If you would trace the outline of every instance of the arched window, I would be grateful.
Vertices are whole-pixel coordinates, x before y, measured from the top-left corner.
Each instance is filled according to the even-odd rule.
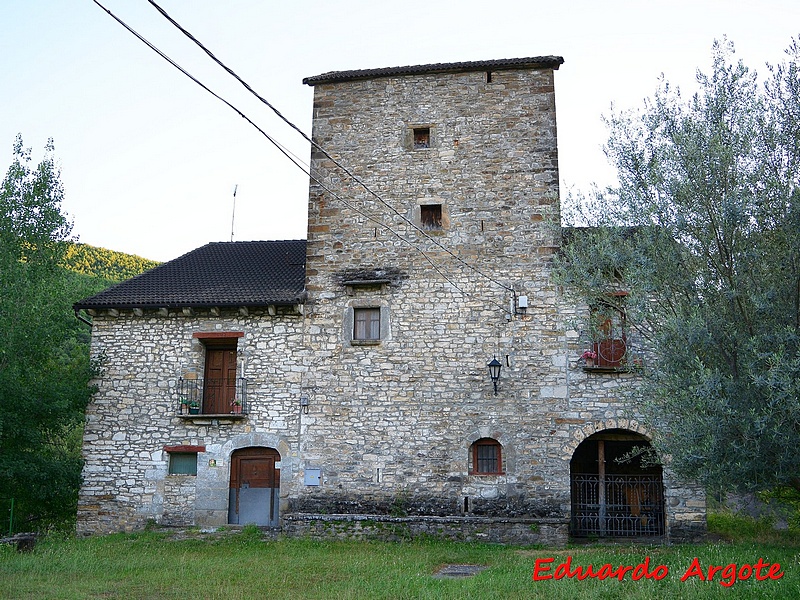
[[[502,453],[502,446],[498,441],[491,438],[481,438],[472,444],[470,448],[470,474],[477,475],[503,474]]]

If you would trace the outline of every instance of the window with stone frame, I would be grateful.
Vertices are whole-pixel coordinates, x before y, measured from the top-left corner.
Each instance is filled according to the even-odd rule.
[[[502,454],[502,446],[497,440],[490,438],[481,438],[472,444],[470,448],[470,474],[475,475],[494,475],[503,473]]]
[[[442,204],[431,204],[429,205],[420,205],[420,221],[424,229],[430,229],[434,230],[438,229],[442,229],[443,225],[442,210]]]
[[[379,307],[368,307],[364,308],[353,308],[353,340],[364,341],[378,341],[381,339],[380,334],[380,329],[381,311]]]
[[[427,149],[431,147],[431,131],[430,127],[415,127],[413,130],[413,149],[417,150],[420,149]]]

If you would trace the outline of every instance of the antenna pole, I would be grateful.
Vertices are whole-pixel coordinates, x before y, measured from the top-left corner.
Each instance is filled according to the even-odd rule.
[[[233,193],[233,207],[232,211],[231,230],[231,236],[230,241],[233,242],[234,236],[234,229],[235,211],[236,195],[238,188],[238,184],[236,184]]]

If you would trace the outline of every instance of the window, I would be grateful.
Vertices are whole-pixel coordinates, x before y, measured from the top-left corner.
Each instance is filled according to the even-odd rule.
[[[431,134],[430,127],[413,128],[413,149],[426,149],[430,148]]]
[[[369,308],[353,308],[353,321],[354,325],[353,332],[353,340],[380,340],[380,308],[374,307]]]
[[[177,445],[175,446],[165,446],[164,449],[169,455],[169,464],[168,473],[172,475],[197,475],[197,469],[198,453],[206,451],[205,446],[185,445]]]
[[[192,335],[203,344],[204,361],[202,378],[198,378],[194,372],[181,378],[180,385],[180,414],[222,415],[227,414],[246,414],[247,381],[237,375],[237,351],[238,339],[244,336],[243,332],[218,332],[199,332]]]
[[[218,414],[229,413],[236,397],[236,384],[237,354],[236,348],[224,347],[218,347],[206,344],[205,377],[203,392],[203,413],[210,414]]]
[[[624,303],[626,292],[620,292],[609,296],[608,302],[602,302],[592,308],[593,345],[592,349],[596,355],[594,366],[602,368],[617,368],[625,366],[627,361],[627,345],[626,322]]]
[[[168,473],[171,475],[197,475],[197,462],[198,454],[195,452],[169,452],[169,469]]]
[[[502,448],[499,442],[490,438],[482,438],[473,443],[471,447],[471,456],[470,473],[475,475],[494,474],[503,474],[502,461]]]
[[[442,204],[433,204],[431,205],[420,205],[420,218],[423,229],[442,229],[443,224],[442,215]]]

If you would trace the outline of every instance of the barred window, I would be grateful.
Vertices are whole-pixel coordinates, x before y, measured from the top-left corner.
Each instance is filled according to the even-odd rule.
[[[503,472],[502,463],[502,446],[496,440],[489,438],[482,438],[474,443],[471,448],[472,459],[471,462],[471,474],[500,474]]]

